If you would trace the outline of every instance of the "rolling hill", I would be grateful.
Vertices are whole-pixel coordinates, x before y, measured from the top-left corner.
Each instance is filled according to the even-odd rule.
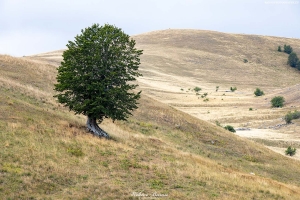
[[[139,108],[127,122],[114,122],[106,119],[101,126],[112,135],[112,140],[98,139],[85,131],[85,116],[75,116],[57,103],[53,97],[56,69],[61,60],[61,51],[17,58],[0,54],[0,86],[1,91],[0,112],[0,144],[3,148],[0,152],[0,192],[5,199],[138,199],[138,194],[150,195],[150,199],[159,194],[167,196],[160,198],[173,199],[296,199],[300,197],[299,182],[300,162],[273,152],[261,144],[235,135],[214,124],[215,119],[223,124],[228,123],[252,128],[262,126],[263,123],[275,123],[281,115],[290,109],[298,107],[297,79],[299,75],[297,71],[286,66],[287,55],[276,51],[278,45],[290,44],[297,52],[300,45],[299,40],[293,39],[227,34],[208,31],[182,30],[164,30],[134,36],[140,49],[144,49],[141,70],[144,76],[138,80],[143,93]],[[277,94],[285,94],[288,106],[282,109],[272,109],[266,100]],[[202,87],[201,94],[207,92],[209,101],[205,101],[191,90],[197,86]],[[255,87],[261,87],[266,93],[266,97],[256,98],[252,95]],[[297,130],[297,122],[289,127],[283,127],[286,131]],[[235,86],[239,89],[233,93],[228,91],[230,86]],[[250,105],[256,110],[249,112]],[[274,142],[269,139],[260,142]],[[249,63],[244,63],[242,59],[247,59]],[[221,88],[216,92],[216,85]]]

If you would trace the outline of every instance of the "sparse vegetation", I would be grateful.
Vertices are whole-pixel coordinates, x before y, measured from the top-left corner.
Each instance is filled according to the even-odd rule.
[[[291,67],[296,68],[298,63],[299,63],[299,59],[296,53],[294,52],[293,52],[289,54],[288,59],[287,65],[288,63]]]
[[[274,107],[283,107],[285,101],[284,97],[280,96],[275,96],[277,97],[272,98],[271,103],[273,108]]]
[[[256,90],[254,92],[255,96],[260,96],[264,95],[264,93],[260,88],[256,88]]]
[[[196,92],[198,92],[202,90],[200,87],[195,87],[194,90]]]
[[[208,94],[209,93],[203,93],[205,94],[201,95],[201,98],[205,98]]]
[[[253,111],[253,108],[249,108],[249,111]]]
[[[215,121],[216,125],[221,127],[221,123],[217,120]]]
[[[234,135],[224,129],[194,117],[144,95],[139,100],[139,107],[127,121],[118,121],[114,123],[109,119],[105,119],[102,123],[103,128],[111,134],[111,140],[100,139],[86,133],[85,117],[81,115],[75,116],[66,109],[57,104],[52,96],[54,95],[52,88],[55,82],[56,66],[39,64],[5,56],[0,56],[0,147],[0,194],[3,199],[139,199],[131,194],[141,191],[146,194],[160,193],[169,195],[165,199],[298,199],[300,195],[300,177],[294,175],[300,173],[299,161],[272,152],[262,145]],[[246,77],[238,75],[251,72],[250,67],[234,74],[235,79],[226,74],[224,82],[230,86],[236,84],[250,88],[260,85],[266,88],[279,88],[285,84],[289,86],[296,84],[298,73],[279,67],[268,67],[267,64],[275,51],[267,51],[277,44],[275,39],[272,46],[259,46],[264,50],[260,65],[256,66],[259,71],[268,70],[268,76],[264,73],[258,73],[256,77],[252,76]],[[255,99],[249,95],[243,105],[233,109],[234,104],[239,102],[239,95],[223,96],[226,106],[225,110],[230,111],[229,117],[215,118],[218,113],[217,100],[205,108],[205,114],[208,109],[213,113],[205,115],[212,122],[219,120],[226,123],[244,124],[244,121],[228,122],[239,116],[239,119],[248,120],[245,110],[253,105],[251,101]],[[263,119],[278,118],[284,110],[272,110],[261,108],[261,115],[248,114],[254,117],[249,120],[263,121]],[[220,70],[208,70],[215,74],[203,80],[212,84],[210,90],[220,83],[208,78],[220,77]],[[282,140],[282,154],[290,144]],[[161,37],[150,38],[147,33],[147,41],[159,41]],[[152,60],[146,60],[142,64],[148,67]],[[83,152],[82,156],[72,155],[72,152]],[[299,143],[293,142],[293,147],[298,149]],[[252,51],[257,54],[257,42]],[[154,53],[162,54],[158,48]],[[184,74],[179,70],[173,73]],[[251,45],[246,39],[244,44]],[[189,40],[182,40],[187,45]],[[152,78],[146,73],[145,78]],[[3,61],[3,57],[11,62]],[[226,39],[232,37],[228,34]],[[214,46],[213,42],[208,45]]]
[[[229,125],[226,125],[224,128],[229,131],[235,133],[236,131],[233,126]]]
[[[230,87],[230,90],[233,92],[237,90],[237,88],[235,87]]]
[[[219,86],[216,86],[216,92],[218,92],[219,88]]]
[[[209,98],[206,98],[202,101],[207,102],[209,101]]]
[[[246,63],[249,61],[246,59],[244,59],[243,62]]]
[[[288,54],[292,53],[293,51],[292,47],[290,45],[286,45],[285,43],[284,48],[284,52]]]
[[[296,148],[294,148],[290,146],[286,149],[285,154],[291,156],[292,156],[296,154]]]
[[[281,46],[278,46],[278,50],[277,48],[278,52],[282,52]]]
[[[289,124],[291,123],[293,119],[299,119],[300,117],[300,112],[296,110],[293,112],[289,112],[289,113],[285,115],[284,119],[288,125]]]

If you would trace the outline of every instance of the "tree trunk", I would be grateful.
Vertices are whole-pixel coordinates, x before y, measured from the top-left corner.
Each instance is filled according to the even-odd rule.
[[[109,135],[99,127],[97,123],[96,118],[94,118],[88,117],[86,125],[87,125],[87,127],[88,131],[92,132],[95,135],[101,137],[109,138]]]

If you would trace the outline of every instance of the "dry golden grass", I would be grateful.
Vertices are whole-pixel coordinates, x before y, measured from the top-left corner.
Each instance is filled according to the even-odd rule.
[[[157,68],[155,63],[143,62],[144,79],[138,80],[144,92],[139,108],[127,122],[119,122],[113,123],[109,120],[104,121],[101,127],[113,136],[111,140],[98,139],[87,133],[84,126],[86,119],[82,116],[75,116],[54,102],[52,86],[55,81],[56,71],[54,66],[45,63],[49,62],[58,63],[57,58],[47,54],[29,58],[15,58],[8,56],[0,56],[0,128],[0,188],[1,198],[10,199],[140,199],[133,196],[134,192],[152,195],[154,193],[169,195],[160,199],[300,199],[300,177],[295,175],[300,173],[300,163],[275,153],[259,144],[239,137],[219,127],[198,119],[146,96],[147,94],[157,99],[188,108],[189,104],[204,111],[208,108],[217,115],[223,109],[232,110],[232,107],[237,105],[245,108],[255,100],[258,109],[265,108],[254,120],[268,119],[285,112],[284,109],[273,113],[264,107],[264,102],[251,96],[245,82],[245,89],[234,93],[226,93],[226,97],[222,97],[223,92],[213,93],[215,82],[209,83],[209,79],[203,79],[201,83],[208,82],[203,86],[195,79],[183,78],[185,70],[179,75],[168,75],[166,70],[176,73],[174,69]],[[195,92],[188,91],[188,87],[198,86],[212,93],[208,95],[210,101],[195,104]],[[220,104],[212,98],[213,94],[218,98],[226,98],[225,104]],[[145,56],[152,56],[146,48],[152,37],[150,33],[149,41],[145,40]],[[172,42],[165,45],[167,49],[174,49]],[[163,55],[167,61],[170,56],[167,51]],[[277,88],[269,84],[270,92]],[[160,83],[160,87],[155,83],[155,79]],[[185,90],[180,90],[182,82]],[[232,118],[236,117],[236,113],[232,112]],[[207,32],[210,38],[213,33]],[[153,75],[161,75],[164,79]],[[183,101],[186,97],[190,102]],[[207,47],[202,47],[209,53]],[[176,37],[178,40],[184,36]],[[139,46],[143,43],[139,40]],[[223,119],[228,120],[229,116]]]

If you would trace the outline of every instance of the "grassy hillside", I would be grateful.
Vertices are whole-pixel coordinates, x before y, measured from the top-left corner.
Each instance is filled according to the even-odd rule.
[[[265,36],[249,35],[229,34],[211,31],[193,30],[176,30],[170,29],[168,30],[151,32],[134,36],[139,48],[144,49],[143,64],[142,70],[151,73],[157,69],[162,73],[183,77],[187,77],[191,80],[208,83],[218,84],[221,86],[228,86],[237,85],[243,88],[255,87],[259,86],[264,87],[280,87],[292,85],[298,82],[299,71],[290,68],[286,65],[288,55],[282,52],[277,52],[277,46],[287,44],[291,45],[296,53],[300,54],[300,40]],[[244,63],[245,58],[248,62]]]
[[[75,116],[66,109],[56,103],[52,96],[56,73],[55,67],[61,58],[46,54],[34,57],[16,58],[0,55],[0,143],[1,147],[0,156],[0,193],[2,199],[138,199],[133,193],[154,194],[165,194],[169,196],[160,199],[300,199],[300,179],[298,175],[300,171],[300,162],[282,156],[254,142],[239,137],[217,126],[201,120],[151,98],[147,95],[157,98],[154,88],[145,85],[151,83],[152,78],[146,70],[148,66],[159,69],[156,65],[144,60],[143,65],[144,80],[140,80],[144,92],[140,101],[139,108],[127,122],[117,122],[113,123],[109,120],[104,121],[100,126],[112,136],[112,140],[98,139],[85,131],[85,116]],[[144,59],[151,54],[145,47]],[[161,64],[161,74],[164,70],[162,65]],[[177,73],[175,69],[169,73]]]
[[[255,142],[241,138],[217,126],[192,116],[173,107],[178,108],[205,120],[215,120],[221,118],[221,122],[232,122],[239,123],[261,121],[280,117],[288,108],[271,110],[265,98],[270,98],[275,94],[281,94],[288,97],[289,105],[298,106],[296,99],[298,88],[296,84],[299,73],[285,65],[287,55],[276,51],[278,45],[290,44],[298,52],[299,40],[258,36],[235,35],[206,31],[179,30],[167,30],[135,36],[139,48],[144,49],[141,70],[145,77],[138,80],[143,91],[138,110],[125,122],[104,121],[100,126],[112,136],[111,140],[99,139],[85,131],[85,116],[75,116],[56,102],[53,96],[53,86],[62,51],[51,52],[24,58],[16,58],[0,54],[0,150],[0,193],[2,199],[140,199],[132,194],[150,195],[150,199],[154,199],[153,194],[168,195],[160,199],[299,199],[300,193],[300,162],[280,155]],[[205,102],[191,90],[196,86],[202,87],[201,94],[208,92],[209,101]],[[253,97],[252,89],[260,85],[267,94],[261,99]],[[238,84],[238,91],[234,93],[227,93],[228,87]],[[256,110],[249,114],[248,108],[254,105]],[[217,83],[221,90],[215,93]],[[243,62],[244,58],[248,59],[248,63]]]
[[[300,71],[290,67],[286,64],[288,55],[277,51],[277,46],[291,45],[296,53],[300,54],[300,40],[296,39],[265,36],[222,33],[213,31],[191,30],[179,30],[169,29],[161,31],[156,31],[133,36],[137,43],[137,47],[144,50],[141,60],[141,65],[140,69],[143,75],[138,80],[140,87],[148,96],[202,119],[214,123],[218,121],[224,124],[232,124],[237,127],[264,128],[285,122],[278,119],[291,110],[299,109],[299,83]],[[56,51],[27,57],[23,59],[33,60],[44,63],[60,65],[62,51]],[[286,100],[286,106],[282,109],[271,110],[270,99],[279,95],[284,96]],[[267,94],[262,97],[256,98],[253,93],[258,86]],[[195,86],[202,88],[198,96],[193,90]],[[237,92],[231,93],[229,87],[237,87]],[[204,93],[208,94],[207,98],[200,98]],[[253,108],[254,112],[249,112],[249,108]],[[245,58],[248,62],[244,64]],[[216,91],[217,85],[220,88]]]

